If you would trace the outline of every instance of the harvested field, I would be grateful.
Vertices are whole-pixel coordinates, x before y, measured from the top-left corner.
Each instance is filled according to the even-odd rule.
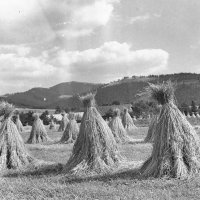
[[[69,199],[67,200],[76,199],[111,199],[115,200],[122,199],[177,199],[199,199],[200,193],[200,178],[198,177],[189,180],[165,179],[155,179],[151,178],[146,180],[142,180],[137,172],[137,169],[130,169],[128,168],[110,175],[108,176],[99,176],[82,179],[74,179],[69,177],[62,173],[62,167],[67,162],[71,152],[73,144],[57,144],[62,135],[61,132],[48,131],[49,136],[56,142],[40,144],[26,144],[26,146],[34,157],[55,163],[42,168],[28,170],[20,173],[13,171],[1,178],[0,187],[0,199],[10,199],[8,200],[27,199],[31,200],[34,199]],[[142,127],[128,134],[135,139],[135,143],[122,145],[120,147],[121,153],[129,160],[139,164],[142,161],[146,160],[151,153],[152,145],[143,143],[142,141],[145,137],[147,133],[147,127]],[[27,141],[29,135],[29,131],[22,134],[24,141]]]

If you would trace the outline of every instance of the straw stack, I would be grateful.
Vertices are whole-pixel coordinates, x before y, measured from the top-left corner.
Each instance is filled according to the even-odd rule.
[[[1,172],[7,169],[21,169],[21,168],[26,166],[33,162],[34,160],[28,153],[24,145],[23,139],[22,139],[16,126],[12,120],[12,118],[15,108],[14,106],[6,102],[0,102],[0,116],[3,116],[2,124],[0,128],[0,147],[1,151],[0,156],[0,172]]]
[[[75,115],[74,113],[70,113],[69,116],[69,121],[65,130],[60,141],[62,143],[73,143],[77,138],[79,131],[79,127],[75,119]]]
[[[95,100],[93,94],[89,94],[81,98],[85,109],[81,124],[79,134],[73,148],[72,154],[66,166],[65,171],[71,174],[81,175],[93,175],[103,173],[107,173],[111,171],[118,166],[119,161],[120,157],[115,140],[109,127],[95,107]]]
[[[169,81],[162,84],[155,85],[150,83],[145,92],[162,105],[161,111],[159,115],[158,120],[156,127],[152,154],[148,160],[144,163],[141,169],[141,172],[143,176],[147,177],[151,176],[156,177],[165,177],[187,178],[195,174],[199,173],[200,165],[200,142],[199,138],[194,129],[186,119],[177,107],[174,102],[174,85]]]
[[[120,117],[120,111],[119,109],[115,109],[114,111],[114,115],[111,122],[109,124],[111,130],[117,143],[125,143],[131,141],[131,139],[128,135],[127,132],[124,127],[122,123],[122,121]]]
[[[35,113],[34,116],[35,119],[34,120],[31,131],[29,138],[27,142],[28,143],[32,144],[33,143],[39,143],[43,142],[52,141],[48,136],[46,129],[42,121],[39,117],[39,114]]]
[[[24,128],[21,122],[19,114],[17,112],[16,119],[16,125],[19,132],[20,133],[24,132]]]
[[[66,113],[62,113],[62,118],[58,131],[61,132],[65,130],[67,125],[69,121],[69,120]]]
[[[132,130],[137,129],[137,128],[134,123],[133,120],[128,112],[128,109],[126,108],[125,107],[124,112],[122,118],[122,122],[125,129],[129,131]]]
[[[153,115],[153,117],[152,118],[149,126],[147,135],[144,140],[145,143],[150,143],[154,141],[154,135],[156,127],[156,126],[158,119],[158,115]]]
[[[53,119],[51,119],[49,127],[50,130],[55,129],[55,124]]]

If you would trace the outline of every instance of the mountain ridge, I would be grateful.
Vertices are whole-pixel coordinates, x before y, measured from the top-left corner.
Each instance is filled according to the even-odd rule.
[[[111,105],[115,101],[119,101],[121,104],[132,103],[139,100],[136,94],[142,91],[144,87],[148,85],[148,82],[155,83],[170,80],[177,83],[177,89],[175,93],[177,99],[180,105],[184,103],[190,104],[193,99],[198,104],[200,104],[200,74],[190,73],[179,73],[177,74],[155,75],[143,76],[139,76],[125,77],[119,80],[111,82],[107,84],[101,84],[82,82],[73,81],[60,83],[51,87],[47,88],[37,87],[21,93],[17,93],[0,98],[21,107],[51,109],[57,106],[64,108],[80,108],[81,104],[77,96],[78,94],[82,95],[90,91],[97,91],[96,100],[98,105]]]

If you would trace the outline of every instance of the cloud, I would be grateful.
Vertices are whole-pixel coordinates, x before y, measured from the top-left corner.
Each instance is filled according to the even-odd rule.
[[[97,1],[93,1],[93,3],[84,5],[82,6],[77,6],[75,9],[73,8],[69,17],[68,21],[64,22],[64,25],[68,24],[69,25],[65,27],[67,28],[62,28],[62,32],[61,30],[60,32],[63,37],[72,38],[86,36],[92,34],[97,27],[105,26],[111,18],[115,3],[119,2],[120,1],[112,0],[95,0]]]
[[[18,49],[15,53],[11,47],[10,48],[11,52],[3,53],[0,54],[0,79],[1,85],[3,85],[0,90],[0,94],[23,91],[32,88],[30,87],[43,86],[49,84],[49,77],[52,78],[56,70],[56,68],[51,65],[47,63],[43,57],[28,57],[24,56],[26,51],[22,52]]]
[[[105,1],[95,1],[93,4],[78,8],[73,14],[72,12],[72,19],[71,19],[73,24],[78,27],[90,27],[102,26],[106,25],[110,18],[113,10],[113,6],[112,4]]]
[[[30,16],[35,10],[37,5],[36,2],[37,1],[31,0],[28,1],[24,0],[17,1],[13,0],[7,0],[5,1],[0,1],[0,21],[6,23],[12,23],[13,21],[17,22],[19,21],[23,21],[24,19],[24,17]]]
[[[95,49],[90,49],[82,51],[67,51],[69,52],[63,50],[59,51],[55,59],[51,61],[60,65],[60,69],[64,72],[68,73],[73,80],[89,81],[96,82],[108,82],[124,76],[139,75],[146,75],[154,73],[155,74],[161,73],[167,69],[168,58],[169,56],[167,52],[163,50],[159,49],[148,49],[132,51],[131,46],[126,43],[119,43],[115,41],[105,43],[101,46]]]
[[[151,14],[147,14],[133,17],[129,20],[130,25],[131,24],[133,24],[137,22],[144,22],[148,20],[153,18],[157,18],[161,17],[161,15],[156,13],[153,14],[149,15]]]
[[[15,53],[13,54],[18,54],[20,56],[27,56],[30,52],[31,51],[30,47],[28,47],[21,45],[0,45],[0,54],[6,54],[11,53],[11,54]]]
[[[133,17],[130,19],[130,24],[132,24],[138,21],[145,21],[149,19],[150,17],[150,15],[148,14],[145,15]]]
[[[30,0],[31,1],[21,0],[16,2],[15,0],[10,0],[6,1],[0,1],[0,21],[1,25],[0,30],[0,43],[5,45],[10,44],[16,44],[35,43],[39,41],[47,40],[47,39],[55,37],[55,33],[51,26],[50,21],[46,18],[45,13],[40,4],[40,1]]]
[[[74,80],[76,81],[99,82],[109,82],[125,76],[154,74],[161,73],[167,69],[168,58],[169,54],[165,51],[160,49],[146,49],[133,51],[128,43],[120,43],[116,41],[109,41],[96,48],[79,51],[67,51],[58,47],[53,48],[42,52],[40,56],[31,56],[30,53],[33,50],[27,46],[20,46],[18,47],[13,45],[9,46],[8,45],[0,46],[0,79],[4,87],[1,87],[0,94],[22,91],[35,87],[40,87],[38,86],[47,87],[65,81],[70,81]]]
[[[90,35],[95,32],[96,28],[101,27],[106,25],[112,16],[112,13],[114,9],[114,5],[120,0],[97,0],[91,1],[92,0],[65,1],[61,0],[55,2],[51,0],[37,0],[39,1],[32,0],[28,1],[24,0],[17,2],[14,0],[10,0],[6,1],[0,1],[0,20],[1,24],[0,31],[0,42],[6,44],[11,44],[16,43],[20,44],[29,43],[36,43],[39,41],[51,41],[55,40],[60,37],[68,39],[81,37]]]

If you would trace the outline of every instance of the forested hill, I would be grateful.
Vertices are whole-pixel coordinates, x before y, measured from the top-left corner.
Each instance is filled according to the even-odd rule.
[[[99,105],[103,105],[110,104],[114,101],[117,101],[121,103],[131,103],[136,101],[139,99],[137,95],[138,93],[142,91],[144,87],[148,85],[148,82],[155,83],[161,82],[169,80],[176,83],[177,87],[175,94],[178,101],[180,105],[184,103],[189,104],[191,104],[192,99],[193,100],[198,104],[200,104],[200,74],[182,73],[178,74],[173,74],[156,76],[152,75],[147,77],[140,77],[134,76],[130,78],[126,77],[125,77],[121,80],[116,81],[111,83],[110,84],[100,88],[98,90],[96,98]]]
[[[74,81],[70,82],[64,82],[49,88],[33,88],[25,92],[18,93],[7,95],[2,96],[1,98],[20,107],[33,108],[51,108],[55,106],[64,100],[64,102],[71,102],[74,96],[90,91],[94,90],[100,86],[100,84],[87,83],[81,82],[77,82]]]
[[[138,100],[137,94],[142,91],[145,86],[150,82],[155,83],[170,80],[177,83],[176,96],[177,100],[180,105],[184,103],[190,104],[193,99],[199,106],[200,102],[200,74],[184,73],[180,73],[178,74],[174,74],[155,76],[156,75],[146,76],[140,76],[124,77],[123,79],[106,84],[98,84],[88,83],[72,82],[62,83],[58,85],[54,86],[50,88],[34,88],[26,92],[20,93],[16,93],[2,98],[16,105],[21,107],[36,108],[54,108],[57,106],[64,108],[76,108],[81,106],[80,102],[76,96],[78,94],[82,94],[91,91],[97,90],[96,98],[98,105],[109,105],[116,101],[122,104],[132,103]]]

